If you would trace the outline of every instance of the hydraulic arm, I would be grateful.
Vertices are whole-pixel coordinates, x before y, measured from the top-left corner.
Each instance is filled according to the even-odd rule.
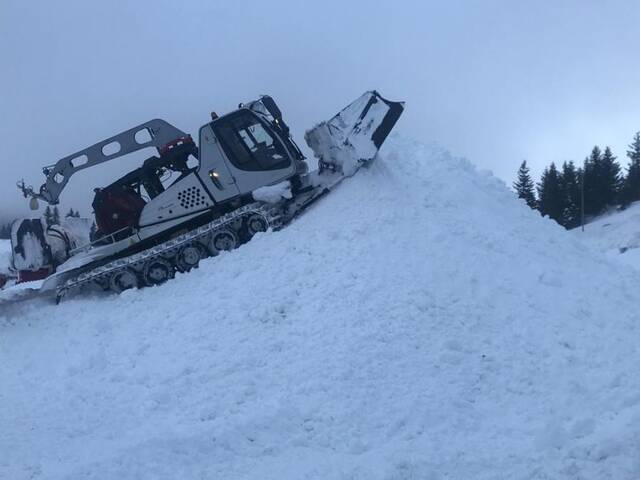
[[[61,159],[53,165],[42,168],[47,179],[37,192],[22,182],[18,184],[25,197],[43,200],[52,205],[57,204],[60,196],[72,175],[79,171],[110,161],[148,147],[155,147],[159,152],[162,147],[179,138],[187,137],[186,133],[165,121],[161,119],[154,119],[125,131]]]

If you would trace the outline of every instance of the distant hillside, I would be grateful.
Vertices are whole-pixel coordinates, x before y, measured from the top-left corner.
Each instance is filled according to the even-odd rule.
[[[640,202],[635,202],[623,211],[612,210],[605,214],[596,218],[585,226],[584,232],[579,228],[571,230],[571,234],[602,252],[611,258],[634,267],[640,269]]]

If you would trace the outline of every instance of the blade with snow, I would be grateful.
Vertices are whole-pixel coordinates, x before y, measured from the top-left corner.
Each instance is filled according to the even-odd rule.
[[[399,118],[404,108],[404,102],[393,102],[385,99],[375,91],[368,91],[329,120],[321,123],[306,132],[305,139],[307,143],[319,160],[321,166],[328,165],[341,170],[346,174],[352,173],[360,165],[369,162],[374,159],[383,143]]]

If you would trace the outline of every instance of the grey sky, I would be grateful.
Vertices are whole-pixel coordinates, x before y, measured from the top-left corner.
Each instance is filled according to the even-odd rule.
[[[621,160],[634,132],[640,129],[640,64],[637,53],[640,42],[640,3],[633,1],[549,1],[527,2],[483,0],[429,2],[261,1],[218,2],[214,1],[37,1],[1,0],[0,5],[0,112],[0,139],[2,146],[0,185],[0,217],[27,205],[13,185],[19,177],[37,186],[44,180],[39,167],[152,117],[161,117],[194,134],[212,109],[223,113],[243,101],[268,92],[278,101],[300,144],[304,129],[332,114],[366,89],[376,88],[390,98],[407,100],[407,109],[397,129],[421,141],[435,141],[510,182],[521,159],[528,159],[536,174],[549,161],[582,160],[594,144],[611,145]],[[72,180],[62,202],[89,214],[92,187],[103,186],[136,165],[122,158],[111,166],[83,172]]]

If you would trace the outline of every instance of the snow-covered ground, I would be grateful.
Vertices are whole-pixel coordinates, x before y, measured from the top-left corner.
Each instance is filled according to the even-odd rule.
[[[200,269],[160,287],[111,295],[75,296],[56,307],[41,300],[4,307],[0,326],[0,479],[47,479],[302,479],[636,479],[640,477],[640,373],[639,329],[640,273],[611,261],[518,201],[502,182],[443,151],[397,138],[387,143],[379,163],[350,180],[284,231],[263,234],[239,249],[204,262]]]
[[[629,265],[640,270],[640,202],[635,202],[623,211],[614,210],[585,225],[584,233],[580,228],[572,230],[572,234],[594,247],[616,261]]]

